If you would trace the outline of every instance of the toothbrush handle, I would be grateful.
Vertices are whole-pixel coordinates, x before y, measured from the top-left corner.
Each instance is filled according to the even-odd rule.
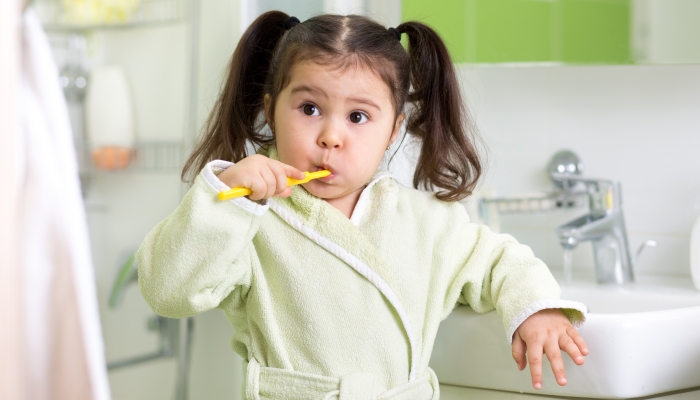
[[[242,187],[236,187],[229,190],[223,191],[218,193],[219,200],[228,200],[239,197],[246,196],[252,194],[252,190],[248,188]],[[303,180],[298,180],[291,178],[287,177],[287,186],[291,186],[306,183],[310,180],[319,178],[324,177],[330,175],[330,171],[326,170],[321,171],[317,171],[313,173],[307,172],[303,172],[306,176]]]
[[[229,200],[234,198],[246,196],[252,194],[252,190],[248,188],[242,187],[237,187],[229,190],[223,191],[218,193],[219,200]]]
[[[247,196],[252,194],[252,190],[248,188],[242,187],[236,187],[229,190],[218,193],[219,200],[228,200],[239,197]],[[290,178],[287,178],[287,186],[291,186],[299,184],[308,182],[308,179],[298,180]],[[308,171],[306,174],[308,175]]]

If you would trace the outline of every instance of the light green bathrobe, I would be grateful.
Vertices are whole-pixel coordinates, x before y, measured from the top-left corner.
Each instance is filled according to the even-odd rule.
[[[220,202],[215,195],[228,188],[215,175],[232,164],[214,160],[202,171],[178,208],[147,235],[138,253],[140,291],[156,313],[173,318],[188,317],[217,307],[223,310],[234,329],[232,348],[248,362],[244,397],[251,399],[439,399],[438,381],[428,364],[439,323],[459,304],[469,305],[479,313],[495,309],[502,316],[507,340],[527,317],[544,308],[562,308],[577,328],[584,320],[586,309],[581,303],[559,300],[560,289],[547,268],[525,245],[520,245],[509,235],[491,233],[486,227],[470,223],[462,204],[438,201],[432,193],[402,187],[386,173],[377,174],[362,193],[350,220],[329,204],[296,185],[289,198],[275,198],[262,205],[244,198]],[[274,146],[267,156],[277,158]]]

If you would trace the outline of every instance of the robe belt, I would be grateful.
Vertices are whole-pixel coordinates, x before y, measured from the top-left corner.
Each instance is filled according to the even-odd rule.
[[[245,394],[247,400],[271,400],[275,399],[296,400],[429,400],[439,399],[439,389],[437,377],[430,368],[423,374],[414,380],[386,390],[379,383],[378,377],[374,374],[360,372],[348,374],[338,378],[300,372],[277,368],[261,367],[255,358],[251,358],[247,365]]]

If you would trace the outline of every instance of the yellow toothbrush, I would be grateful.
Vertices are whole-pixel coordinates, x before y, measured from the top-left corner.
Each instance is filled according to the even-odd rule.
[[[307,176],[303,179],[299,180],[291,178],[287,178],[287,186],[291,186],[306,183],[313,179],[323,178],[332,174],[329,170],[321,170],[314,172],[303,172]],[[251,189],[243,187],[236,187],[231,189],[217,193],[220,200],[227,200],[239,197],[250,195],[253,191]]]

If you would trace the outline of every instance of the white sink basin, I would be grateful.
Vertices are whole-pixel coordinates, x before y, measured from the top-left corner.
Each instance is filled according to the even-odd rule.
[[[520,392],[595,398],[633,398],[700,386],[700,293],[694,289],[690,279],[638,277],[637,282],[626,286],[598,285],[594,283],[574,283],[562,289],[562,298],[584,302],[589,308],[588,320],[580,332],[588,344],[590,353],[583,366],[577,366],[565,355],[565,363],[568,385],[560,388],[555,381],[549,364],[545,359],[542,391],[532,389],[529,368],[522,372],[518,371],[505,335],[500,318],[496,313],[478,314],[468,307],[458,307],[442,324],[438,333],[430,363],[441,383],[462,386]]]

